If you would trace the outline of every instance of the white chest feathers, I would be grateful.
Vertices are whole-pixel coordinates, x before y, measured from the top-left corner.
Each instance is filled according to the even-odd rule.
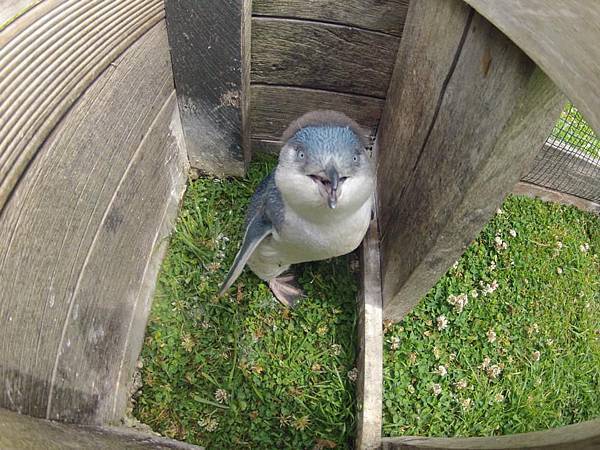
[[[370,197],[356,210],[348,214],[336,215],[335,211],[323,209],[323,213],[327,215],[326,219],[318,222],[311,221],[298,215],[294,210],[287,209],[284,223],[279,232],[275,232],[261,243],[254,252],[248,263],[250,268],[261,278],[267,280],[277,276],[286,270],[292,264],[326,259],[350,253],[359,246],[367,230],[371,218],[372,202]]]

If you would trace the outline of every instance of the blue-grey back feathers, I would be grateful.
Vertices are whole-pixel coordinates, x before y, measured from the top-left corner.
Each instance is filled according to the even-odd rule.
[[[234,283],[241,273],[248,260],[258,245],[275,230],[280,229],[284,219],[285,212],[282,198],[274,180],[274,173],[270,173],[260,184],[251,199],[249,207],[246,215],[245,226],[245,232],[241,247],[236,256],[233,264],[219,291],[220,296]]]

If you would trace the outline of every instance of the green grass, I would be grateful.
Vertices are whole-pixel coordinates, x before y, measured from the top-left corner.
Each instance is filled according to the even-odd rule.
[[[353,369],[356,354],[356,280],[349,269],[350,257],[306,265],[299,269],[300,281],[308,296],[295,310],[286,310],[279,305],[265,284],[246,271],[226,296],[218,299],[215,294],[237,251],[241,237],[245,207],[255,187],[274,165],[274,159],[262,159],[252,165],[246,181],[199,179],[189,185],[160,275],[142,354],[142,389],[137,394],[134,412],[137,418],[162,434],[215,449],[238,448],[312,448],[317,444],[347,447],[354,433],[355,386],[347,374]]]
[[[265,284],[247,271],[225,297],[217,298],[215,294],[237,250],[242,233],[243,212],[256,185],[275,164],[272,158],[253,163],[247,180],[200,179],[190,183],[160,276],[142,354],[142,389],[136,395],[135,416],[162,434],[215,449],[244,448],[258,449],[331,447],[350,448],[355,429],[355,386],[350,378],[356,357],[355,277],[349,267],[357,265],[352,256],[299,267],[300,280],[309,297],[292,312],[279,306]],[[571,208],[518,197],[508,197],[501,214],[495,216],[459,261],[404,321],[397,325],[385,324],[385,365],[384,434],[463,435],[505,434],[543,429],[600,416],[600,258],[600,226],[598,217]],[[461,312],[447,300],[468,293],[468,302]],[[445,316],[448,327],[438,331],[438,317]],[[439,384],[439,394],[434,393],[434,384]]]
[[[508,197],[502,208],[503,212],[495,216],[456,264],[437,284],[411,314],[398,324],[386,324],[384,376],[384,435],[464,436],[510,434],[544,429],[577,422],[600,416],[600,225],[598,217],[575,209],[521,197]],[[461,294],[467,294],[468,303],[460,310]]]
[[[564,141],[573,146],[596,158],[600,157],[600,141],[596,136],[594,132],[576,108],[572,104],[568,103],[562,112],[559,119],[555,125],[552,132],[552,136]]]

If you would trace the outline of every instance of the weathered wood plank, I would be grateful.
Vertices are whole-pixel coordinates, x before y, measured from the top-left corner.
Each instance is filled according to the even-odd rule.
[[[176,210],[184,179],[184,158],[168,129],[175,100],[165,25],[161,23],[148,32],[109,67],[75,104],[32,161],[0,216],[0,343],[0,378],[4,381],[0,394],[0,406],[34,416],[84,423],[105,423],[119,418],[124,410],[127,385],[141,347],[155,273],[162,249],[159,245]]]
[[[379,243],[379,234],[376,215],[371,223],[361,247],[362,285],[358,300],[359,318],[359,350],[358,365],[359,375],[357,381],[357,424],[356,449],[375,449],[380,448],[382,423],[383,379],[383,343],[382,300]]]
[[[358,95],[342,94],[334,92],[311,89],[276,86],[253,85],[251,89],[251,104],[252,136],[253,140],[278,141],[289,123],[309,111],[320,109],[331,109],[343,112],[356,121],[373,135],[380,118],[384,103],[382,100]]]
[[[88,86],[120,53],[164,16],[161,0],[134,0],[103,2],[67,2],[63,0],[48,0],[22,16],[0,33],[0,210],[23,172],[38,149],[62,116]]]
[[[329,22],[387,33],[401,37],[409,1],[405,0],[322,0],[318,1],[292,0],[254,0],[252,14],[259,15],[303,19],[309,19],[317,21]]]
[[[43,449],[48,450],[82,450],[113,449],[142,450],[150,449],[161,450],[166,449],[193,450],[202,450],[196,446],[150,434],[142,433],[133,429],[117,427],[96,427],[65,424],[31,417],[0,409],[0,448],[4,449],[17,450]]]
[[[527,167],[544,141],[565,100],[558,90],[528,57],[488,22],[460,1],[423,0],[411,3],[392,84],[380,126],[376,143],[379,154],[378,171],[384,312],[385,319],[400,320],[462,253]]]
[[[562,0],[512,0],[500,2],[496,0],[465,0],[473,7],[510,38],[542,69],[577,107],[599,136],[600,132],[600,8],[597,0],[578,0],[566,2]]]
[[[0,0],[0,31],[17,18],[25,12],[36,5],[36,4],[41,2],[41,0]]]
[[[243,175],[250,158],[250,141],[248,115],[250,64],[251,0],[240,0],[199,2],[192,0],[166,0],[165,5],[174,76],[183,129],[191,165],[203,171],[218,175]]]
[[[543,431],[501,436],[465,438],[429,438],[405,436],[407,437],[387,438],[382,439],[382,450],[449,450],[453,449],[461,450],[588,450],[600,448],[600,420],[594,420]]]
[[[337,25],[290,19],[281,19],[254,17],[252,21],[252,64],[251,82],[256,83],[290,86],[297,86],[384,98],[386,93],[392,71],[399,42],[399,38],[393,36]]]

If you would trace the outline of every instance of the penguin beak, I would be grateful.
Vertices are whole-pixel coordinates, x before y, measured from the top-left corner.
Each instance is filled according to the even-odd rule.
[[[330,183],[328,191],[328,205],[331,209],[335,209],[337,205],[337,192],[340,179],[339,174],[335,168],[336,167],[330,166],[326,171],[326,173]]]

